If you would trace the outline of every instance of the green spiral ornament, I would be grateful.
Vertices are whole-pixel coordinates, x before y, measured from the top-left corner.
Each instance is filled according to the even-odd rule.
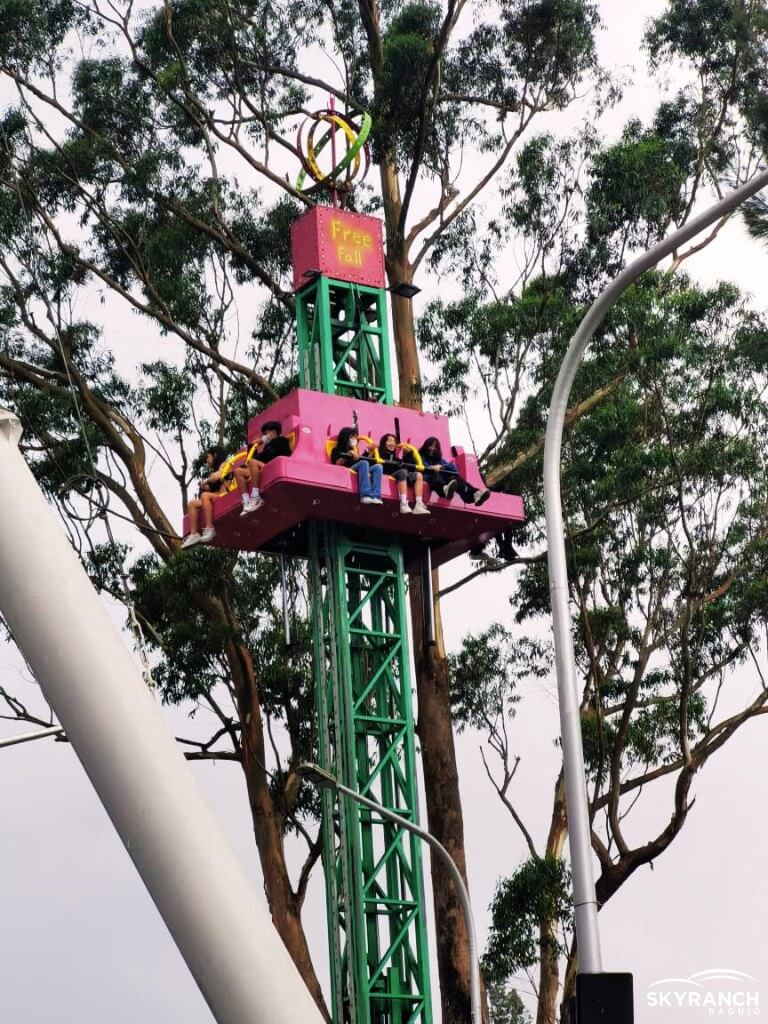
[[[337,191],[350,191],[356,181],[362,180],[366,175],[370,166],[370,155],[367,143],[372,124],[371,115],[364,111],[359,127],[349,116],[330,107],[312,113],[299,128],[297,136],[297,149],[303,167],[296,181],[296,188],[308,194],[324,189],[331,188]],[[330,145],[333,152],[337,141],[341,141],[344,147],[343,156],[329,170],[323,171],[317,158]],[[312,187],[304,188],[308,177],[316,183]]]

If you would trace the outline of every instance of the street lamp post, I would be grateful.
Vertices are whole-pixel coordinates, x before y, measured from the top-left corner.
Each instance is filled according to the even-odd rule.
[[[569,840],[573,878],[576,935],[579,961],[579,975],[596,975],[605,977],[605,990],[616,991],[615,981],[618,976],[629,980],[629,1012],[620,1017],[614,1012],[611,1024],[625,1024],[632,1020],[631,975],[615,976],[603,974],[597,917],[597,904],[592,866],[591,829],[582,746],[579,694],[576,683],[575,658],[568,604],[568,583],[560,481],[561,444],[570,393],[580,363],[594,333],[625,289],[643,273],[717,220],[729,214],[768,184],[767,169],[637,258],[613,280],[592,305],[573,338],[560,369],[551,400],[544,448],[544,490],[549,576],[552,607],[556,672],[558,685]],[[580,1000],[577,987],[577,1020],[582,1024],[604,1019],[605,1008],[600,1009],[599,978],[591,978],[584,987],[593,994],[586,1000]],[[588,1003],[581,1014],[579,1003]]]
[[[459,869],[447,849],[431,834],[412,822],[343,784],[331,773],[313,763],[303,763],[298,770],[303,776],[316,785],[322,787],[331,787],[367,808],[418,836],[432,847],[443,859],[454,882],[466,921],[469,947],[471,1002],[471,1024],[482,1024],[480,989],[480,978],[477,942],[469,894]]]

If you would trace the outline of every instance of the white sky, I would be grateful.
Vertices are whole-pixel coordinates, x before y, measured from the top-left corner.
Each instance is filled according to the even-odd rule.
[[[0,1021],[10,1024],[170,1024],[209,1024],[212,1018],[69,746],[46,741],[0,751],[0,803],[3,825],[0,841]],[[768,958],[763,931],[768,912],[764,866],[768,859],[767,782],[763,718],[714,757],[693,787],[697,800],[682,836],[654,866],[635,875],[600,916],[606,969],[635,972],[637,1023],[700,1021],[702,1012],[646,1008],[646,987],[658,978],[681,977],[713,967],[735,968],[755,975],[764,1007],[768,1005]],[[464,735],[458,741],[471,891],[482,942],[488,925],[486,910],[499,874],[510,873],[525,855],[523,842],[485,781],[476,737]],[[528,696],[512,729],[521,762],[517,792],[521,812],[539,842],[548,825],[558,759],[552,742],[558,731],[555,686],[550,680]],[[603,61],[625,67],[633,82],[622,108],[608,119],[606,132],[616,134],[629,112],[650,114],[658,95],[636,63],[644,20],[664,7],[660,0],[631,3],[606,0],[599,5],[607,27],[601,43]],[[240,770],[233,764],[193,766],[222,824],[258,887],[261,880]],[[764,303],[766,257],[735,222],[688,269],[707,282],[733,278]],[[446,599],[443,612],[447,637],[456,642],[466,632],[508,615],[507,583],[485,581]],[[308,901],[307,927],[320,971],[326,961],[324,904],[318,874]],[[658,828],[669,816],[668,793],[654,806],[639,807],[637,822]],[[13,690],[21,675],[17,660],[9,649],[0,649],[0,683]],[[127,314],[113,329],[126,340],[134,333],[137,320]],[[444,571],[444,583],[458,577],[466,568],[457,564]],[[754,685],[747,673],[737,684],[745,696]],[[174,714],[176,728],[186,725]]]

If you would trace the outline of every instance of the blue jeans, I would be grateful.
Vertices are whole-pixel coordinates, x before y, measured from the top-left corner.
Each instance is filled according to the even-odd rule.
[[[383,466],[380,464],[372,464],[362,458],[351,467],[358,474],[358,486],[360,497],[369,497],[380,498],[383,473]]]

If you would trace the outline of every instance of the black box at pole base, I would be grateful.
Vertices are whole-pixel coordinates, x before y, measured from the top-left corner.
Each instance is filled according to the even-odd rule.
[[[634,1024],[633,993],[633,975],[628,973],[613,973],[585,974],[579,973],[576,979],[576,1024]]]

